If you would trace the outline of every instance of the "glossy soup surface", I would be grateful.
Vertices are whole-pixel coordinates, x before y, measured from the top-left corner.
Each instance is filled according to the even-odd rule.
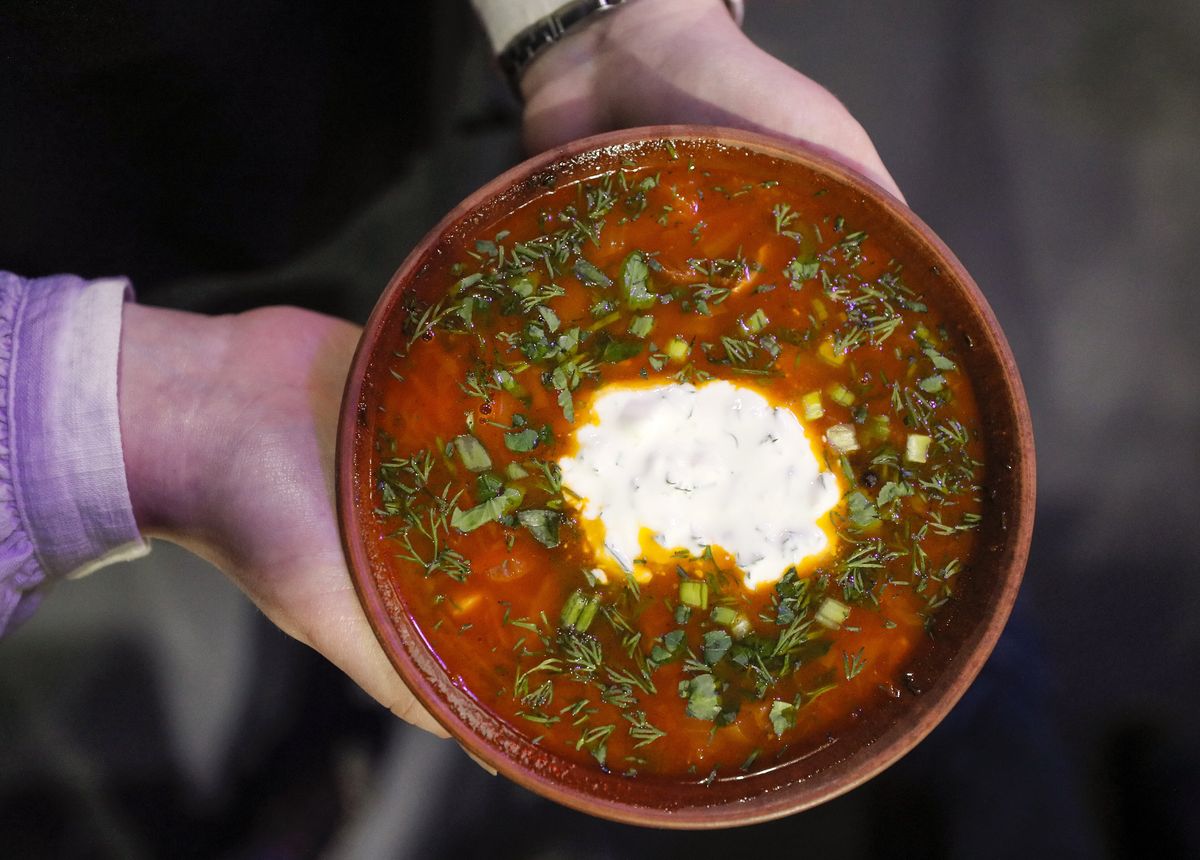
[[[702,780],[762,769],[830,743],[840,727],[880,699],[903,696],[902,673],[937,610],[952,598],[956,577],[968,576],[984,476],[976,406],[955,340],[921,290],[928,273],[908,273],[815,180],[770,161],[695,143],[664,143],[613,171],[582,168],[547,185],[534,202],[490,222],[451,253],[450,264],[429,267],[406,294],[404,333],[386,367],[372,463],[373,530],[391,580],[428,645],[456,684],[531,740],[569,759],[623,774]],[[827,551],[794,562],[775,583],[748,589],[730,551],[715,545],[693,552],[656,544],[647,530],[642,555],[627,569],[603,553],[603,528],[579,515],[584,503],[563,486],[557,461],[577,453],[576,428],[596,419],[590,408],[597,393],[618,386],[704,385],[715,379],[748,388],[799,417],[822,468],[836,476],[839,502],[819,523],[831,540]]]

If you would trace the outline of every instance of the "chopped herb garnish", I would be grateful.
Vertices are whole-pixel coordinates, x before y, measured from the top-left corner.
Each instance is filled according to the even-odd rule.
[[[648,283],[649,271],[645,256],[639,251],[634,251],[627,256],[622,266],[621,275],[621,291],[627,307],[634,311],[651,307],[655,304],[656,298],[649,290]]]
[[[483,445],[473,435],[465,434],[455,438],[453,443],[465,467],[472,472],[481,472],[491,468],[492,461]]]
[[[769,716],[772,727],[776,736],[781,736],[788,730],[795,726],[796,714],[796,708],[792,703],[777,700],[772,703]]]
[[[714,721],[721,711],[721,700],[716,688],[716,682],[714,676],[710,674],[701,674],[681,682],[681,694],[687,698],[686,714],[696,719]]]
[[[610,287],[613,281],[602,271],[583,257],[579,257],[576,261],[574,269],[576,275],[580,280],[586,284],[603,287]]]
[[[865,659],[863,656],[863,650],[861,647],[857,652],[852,655],[847,652],[843,651],[843,667],[845,679],[848,681],[853,679],[861,672],[865,665]]]
[[[545,547],[552,548],[559,545],[559,526],[561,519],[561,514],[557,512],[548,510],[526,510],[517,511],[517,517],[520,524],[527,529],[534,538]]]
[[[634,749],[639,749],[652,743],[666,734],[666,732],[650,724],[647,720],[644,712],[638,711],[636,712],[623,714],[624,718],[630,722],[629,736],[638,742],[634,745]]]
[[[465,511],[455,508],[451,518],[451,526],[465,533],[472,531],[487,523],[492,522],[509,513],[519,505],[523,495],[519,489],[508,487],[500,495]]]
[[[625,775],[690,773],[698,784],[784,762],[878,690],[899,689],[888,648],[928,629],[967,573],[989,490],[980,453],[988,448],[958,345],[971,343],[914,289],[939,275],[921,265],[909,279],[889,253],[886,230],[870,239],[836,187],[773,167],[771,179],[704,162],[695,143],[679,141],[656,149],[650,164],[624,153],[611,170],[585,176],[546,170],[532,184],[546,195],[450,245],[401,298],[400,330],[377,366],[385,397],[366,417],[376,424],[371,497],[382,564],[387,565],[426,638],[457,680],[527,738],[567,758]],[[713,379],[744,386],[802,420],[833,506],[818,524],[834,543],[821,555],[796,557],[773,585],[745,588],[756,555],[700,532],[677,546],[655,546],[668,529],[647,520],[634,551],[590,507],[596,500],[566,464],[603,413],[598,394],[610,386],[704,386]],[[663,484],[667,508],[701,493],[688,458],[717,473],[726,465],[673,430],[662,450],[681,459]],[[733,440],[747,457],[791,451],[781,430],[765,428]],[[635,465],[620,483],[638,493],[652,470]],[[843,691],[816,709],[809,705],[831,690]],[[878,669],[851,686],[870,660]],[[760,511],[747,528],[769,528]],[[722,499],[729,518],[742,512]]]
[[[703,642],[704,661],[710,665],[714,665],[723,658],[732,646],[732,638],[725,630],[715,630],[704,633]]]
[[[847,507],[851,524],[860,529],[870,528],[879,522],[878,512],[876,507],[866,495],[860,491],[856,490],[847,495]]]
[[[519,431],[506,433],[503,435],[507,449],[514,452],[528,452],[533,450],[537,446],[539,439],[538,433],[534,430],[530,428],[526,428]]]
[[[650,315],[636,316],[631,320],[628,331],[635,336],[640,338],[644,338],[648,336],[654,327],[654,317]]]

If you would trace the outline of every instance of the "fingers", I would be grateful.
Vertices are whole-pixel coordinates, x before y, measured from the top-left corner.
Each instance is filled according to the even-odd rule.
[[[345,584],[330,591],[313,595],[301,604],[282,611],[280,607],[261,605],[265,613],[286,632],[318,651],[346,674],[370,696],[398,717],[441,738],[449,737],[447,732],[422,705],[403,681],[378,642],[343,569],[338,573]],[[321,577],[336,580],[336,576]]]
[[[389,708],[394,715],[411,724],[427,731],[443,739],[449,739],[449,734],[420,704],[406,687],[402,687],[401,695],[398,701]]]
[[[899,199],[904,199],[899,187],[885,166],[867,132],[834,94],[819,84],[771,57],[761,53],[760,62],[771,70],[762,72],[761,81],[776,81],[781,90],[775,90],[775,96],[758,84],[753,85],[754,96],[764,107],[758,112],[756,123],[779,134],[800,140],[869,179]],[[791,98],[782,102],[778,98],[779,91],[791,94]]]
[[[900,199],[904,198],[864,129],[827,89],[758,48],[734,26],[721,3],[693,6],[693,0],[668,0],[664,2],[631,5],[598,26],[558,44],[531,66],[522,87],[526,97],[524,128],[526,144],[533,150],[545,149],[588,134],[616,128],[676,123],[727,126],[798,140],[849,167]]]

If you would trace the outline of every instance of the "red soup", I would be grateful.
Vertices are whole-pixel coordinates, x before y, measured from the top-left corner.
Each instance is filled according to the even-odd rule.
[[[404,320],[383,378],[370,463],[373,555],[432,652],[456,685],[525,737],[561,756],[617,774],[703,781],[766,769],[829,744],[863,710],[904,694],[904,669],[969,567],[982,510],[983,455],[976,402],[959,353],[964,348],[921,288],[929,272],[909,273],[812,178],[705,144],[663,142],[610,170],[577,163],[574,173],[550,176],[532,202],[475,226],[457,247],[423,268],[404,298]]]

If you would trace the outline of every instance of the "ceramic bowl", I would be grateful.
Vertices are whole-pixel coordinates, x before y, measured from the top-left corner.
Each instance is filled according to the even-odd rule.
[[[760,822],[806,809],[856,787],[899,759],[935,727],[976,677],[998,638],[1014,602],[1026,562],[1034,512],[1034,449],[1028,409],[1017,367],[995,317],[975,283],[954,255],[912,211],[884,190],[846,168],[797,144],[733,129],[669,126],[627,130],[576,141],[521,163],[478,190],[447,215],[409,255],[388,284],[368,322],[349,375],[339,429],[336,492],[345,553],[364,610],[396,670],[428,710],[468,752],[504,776],[540,794],[585,812],[624,822],[674,828],[712,828]],[[631,779],[563,759],[525,739],[455,685],[407,615],[404,595],[387,578],[364,537],[373,475],[363,473],[373,439],[380,384],[402,312],[401,296],[417,274],[445,254],[452,236],[536,197],[548,178],[583,161],[598,168],[614,167],[642,147],[663,139],[711,141],[754,158],[778,159],[810,173],[839,197],[847,219],[889,243],[907,260],[936,274],[934,289],[923,288],[969,346],[962,354],[976,390],[988,454],[986,513],[971,570],[902,677],[903,696],[861,716],[830,745],[770,769],[705,785],[641,778]]]

